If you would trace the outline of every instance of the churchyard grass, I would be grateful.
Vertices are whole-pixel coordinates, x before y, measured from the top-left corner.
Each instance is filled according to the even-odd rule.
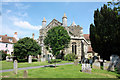
[[[45,62],[34,62],[30,63],[26,62],[18,63],[18,68],[28,67],[37,66],[45,65],[49,65],[50,63],[49,64],[46,60]],[[2,60],[2,70],[11,69],[13,69],[13,62],[8,62],[4,60],[3,62]],[[60,61],[62,62],[58,62],[57,64],[68,63],[72,62],[70,61]],[[53,62],[53,64],[54,64],[54,63]],[[1,69],[0,68],[0,70],[1,70]]]
[[[69,64],[71,65],[60,65],[55,68],[53,67],[46,67],[34,69],[30,69],[26,71],[28,71],[28,78],[116,78],[118,77],[115,77],[119,75],[114,72],[109,72],[105,70],[101,70],[93,69],[91,74],[89,73],[80,72],[81,68],[81,66],[79,63],[76,67],[74,64]],[[5,76],[9,78],[23,78],[23,74],[24,70],[18,70],[18,74],[14,74],[13,72],[3,72],[2,74],[3,78]]]

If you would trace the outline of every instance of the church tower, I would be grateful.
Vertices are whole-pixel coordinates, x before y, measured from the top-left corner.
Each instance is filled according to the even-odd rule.
[[[46,20],[44,16],[42,23],[42,27],[46,27]]]
[[[65,13],[64,12],[64,16],[62,18],[62,22],[64,27],[68,26],[67,25],[67,17]]]

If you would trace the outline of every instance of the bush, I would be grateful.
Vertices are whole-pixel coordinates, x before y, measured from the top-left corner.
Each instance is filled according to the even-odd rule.
[[[4,51],[0,51],[0,59],[5,60],[7,55]]]
[[[72,54],[68,54],[64,56],[64,60],[71,61],[75,61],[73,60],[77,58],[77,57],[73,52]]]
[[[53,59],[48,63],[53,63],[57,62],[55,63],[61,62],[61,59],[55,59],[57,60]]]

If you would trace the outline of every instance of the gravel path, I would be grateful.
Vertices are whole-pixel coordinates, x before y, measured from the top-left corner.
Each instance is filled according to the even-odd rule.
[[[18,70],[23,70],[32,69],[44,67],[51,67],[55,65],[44,65],[42,66],[38,66],[30,67],[18,68]],[[0,70],[0,73],[5,72],[9,72],[14,70],[12,69],[8,69],[6,70]],[[59,65],[63,65],[74,64],[72,63],[64,63],[62,64],[56,64],[56,66]]]

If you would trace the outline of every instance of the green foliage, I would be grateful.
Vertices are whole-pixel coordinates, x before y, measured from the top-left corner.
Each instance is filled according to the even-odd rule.
[[[64,56],[64,60],[71,61],[75,61],[73,60],[77,58],[77,57],[73,52],[72,54],[68,54]]]
[[[91,45],[93,49],[93,51],[94,51],[100,54],[101,57],[105,59],[109,60],[109,56],[112,54],[115,54],[120,55],[120,34],[119,36],[120,32],[120,16],[117,15],[119,14],[115,12],[117,11],[108,7],[106,6],[108,5],[104,5],[103,8],[102,6],[100,11],[97,9],[94,13],[94,24],[91,24],[90,27],[90,37]]]
[[[54,63],[63,61],[60,59],[53,59],[48,63]]]
[[[113,7],[115,11],[116,10],[117,12],[120,11],[120,0],[115,0],[107,2],[109,7]]]
[[[26,38],[21,39],[18,41],[17,42],[14,46],[14,56],[15,56],[20,59],[25,59],[23,58],[30,56],[28,55],[38,56],[36,55],[41,54],[41,50],[40,47],[36,41],[28,37],[24,37]]]
[[[52,52],[53,55],[56,56],[60,53],[60,50],[62,50],[67,47],[68,47],[69,41],[70,43],[70,38],[67,32],[64,27],[60,26],[56,26],[58,27],[53,27],[52,29],[48,30],[47,35],[44,40],[45,46],[48,48],[45,48]]]
[[[1,51],[0,52],[0,59],[5,60],[7,55],[3,50]]]

